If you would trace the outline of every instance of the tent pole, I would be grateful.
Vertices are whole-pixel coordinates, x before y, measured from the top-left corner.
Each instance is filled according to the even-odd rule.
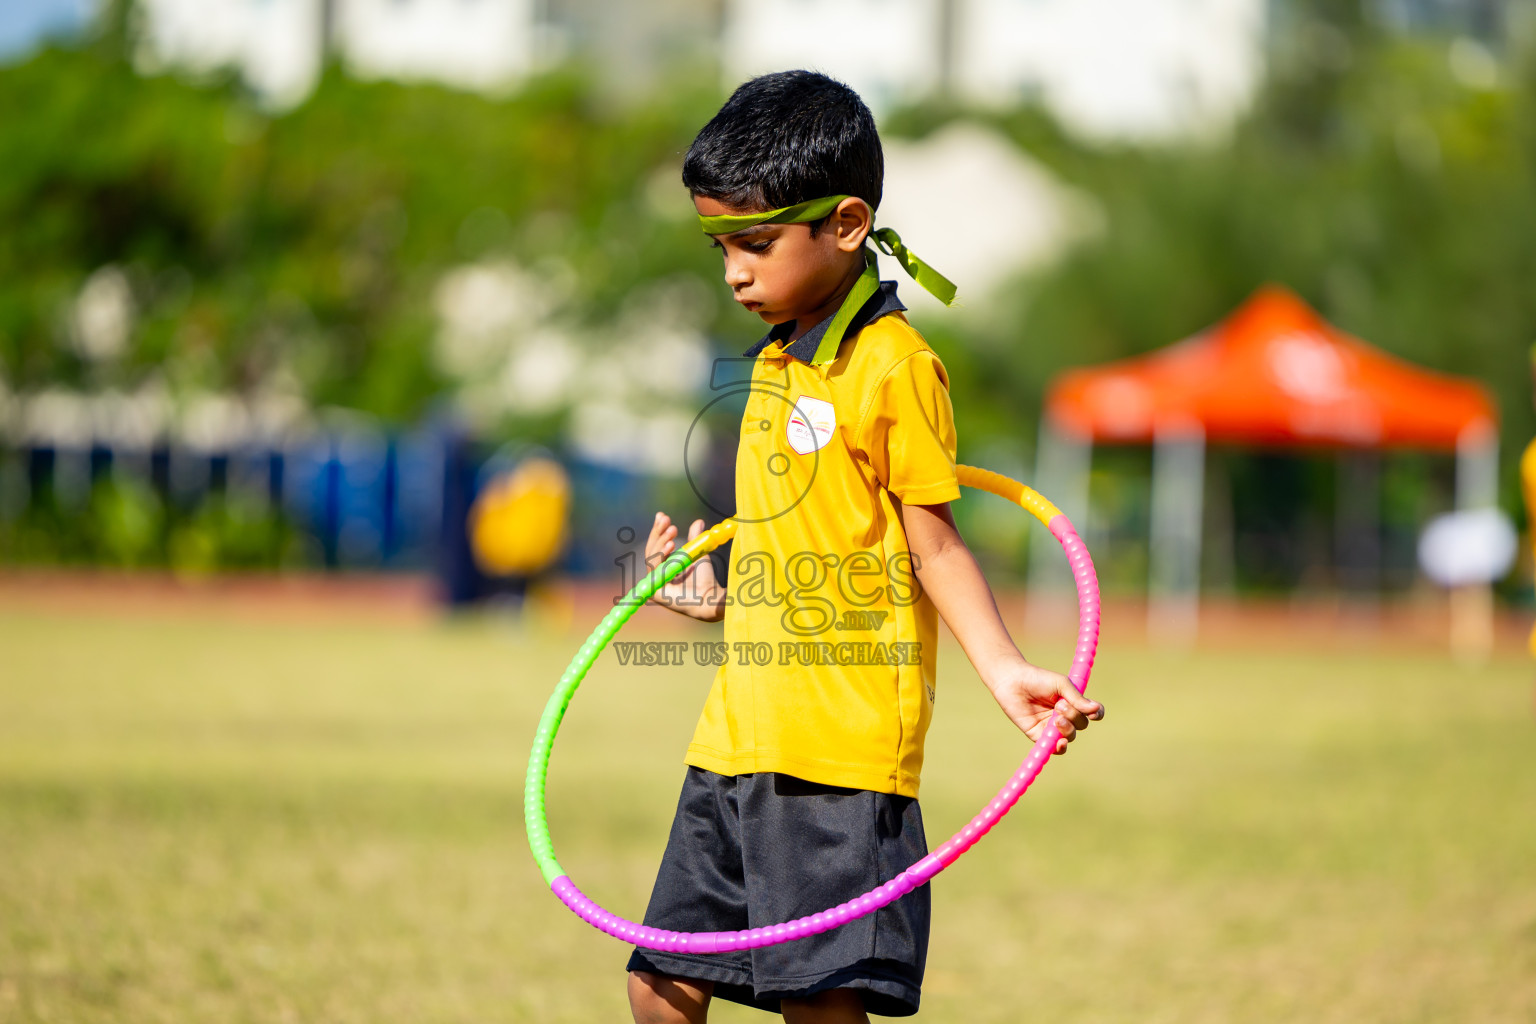
[[[1499,433],[1486,423],[1478,423],[1463,430],[1458,438],[1456,458],[1456,505],[1458,511],[1470,511],[1497,506]],[[1492,652],[1495,639],[1494,605],[1491,584],[1479,583],[1452,588],[1450,595],[1450,645],[1455,658],[1464,664],[1479,665],[1487,661]]]
[[[1198,629],[1205,459],[1205,436],[1199,424],[1158,424],[1154,431],[1151,510],[1151,545],[1149,556],[1148,638],[1156,643],[1186,646],[1193,642]]]
[[[1064,513],[1082,535],[1087,533],[1088,487],[1092,456],[1092,438],[1055,428],[1047,415],[1042,414],[1037,440],[1033,486]],[[1059,546],[1046,530],[1031,530],[1028,561],[1026,615],[1031,622],[1054,615],[1067,616],[1072,611],[1065,595],[1073,590],[1070,569],[1061,559]]]
[[[1463,511],[1492,507],[1497,504],[1499,439],[1497,433],[1484,423],[1463,431],[1458,439],[1456,454],[1456,508]]]

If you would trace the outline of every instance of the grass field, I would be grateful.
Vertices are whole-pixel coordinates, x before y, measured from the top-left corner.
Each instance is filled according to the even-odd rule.
[[[581,925],[547,893],[523,845],[519,787],[535,716],[576,640],[551,630],[485,622],[439,625],[243,624],[216,617],[68,617],[10,612],[0,618],[0,1022],[608,1022],[625,1020],[622,946]],[[935,927],[921,1020],[956,1022],[1523,1022],[1536,1021],[1536,742],[1530,665],[1510,658],[1472,674],[1423,652],[1322,654],[1277,650],[1170,655],[1117,645],[1110,638],[1094,686],[1110,711],[977,850],[935,883]],[[680,757],[707,682],[707,669],[620,668],[610,653],[576,701],[557,749],[551,783],[552,830],[564,865],[589,893],[619,912],[641,913],[681,776]],[[945,837],[985,801],[1025,750],[954,651],[947,651],[923,794],[931,841]],[[765,1015],[722,1004],[716,1021],[766,1020]]]

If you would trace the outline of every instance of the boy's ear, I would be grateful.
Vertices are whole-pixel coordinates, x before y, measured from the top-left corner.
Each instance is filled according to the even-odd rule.
[[[856,197],[849,197],[841,202],[829,216],[827,225],[839,249],[846,252],[855,252],[862,248],[873,227],[873,211],[865,201]]]

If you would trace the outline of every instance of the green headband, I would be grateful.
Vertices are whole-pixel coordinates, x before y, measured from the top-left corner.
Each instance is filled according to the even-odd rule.
[[[818,221],[828,217],[848,195],[835,195],[765,212],[737,215],[699,216],[700,227],[708,235],[724,235],[763,224],[802,223]],[[813,364],[826,363],[834,358],[846,330],[854,315],[878,291],[879,281],[875,254],[866,248],[866,267],[829,325],[813,359]],[[895,230],[879,228],[872,231],[870,237],[881,251],[894,257],[916,282],[946,305],[953,304],[957,287],[905,247]]]

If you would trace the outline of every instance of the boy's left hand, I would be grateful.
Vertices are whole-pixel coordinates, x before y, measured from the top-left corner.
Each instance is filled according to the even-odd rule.
[[[1104,706],[1080,694],[1066,676],[1024,662],[1012,667],[995,681],[988,680],[987,685],[1005,714],[1032,740],[1037,740],[1054,715],[1061,736],[1054,753],[1063,754],[1078,732],[1104,717]]]

